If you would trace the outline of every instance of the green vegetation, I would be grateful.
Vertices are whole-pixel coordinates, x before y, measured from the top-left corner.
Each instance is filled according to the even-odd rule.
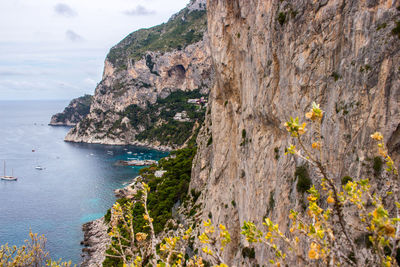
[[[245,129],[243,129],[242,132],[242,143],[241,141],[240,146],[245,146],[250,140],[247,138],[246,137],[247,134]]]
[[[396,24],[395,28],[392,29],[392,33],[393,35],[397,35],[400,40],[400,21],[397,21]]]
[[[70,102],[69,106],[66,107],[62,113],[60,113],[56,114],[58,123],[59,122],[64,122],[70,121],[76,123],[80,121],[72,120],[72,116],[77,113],[78,114],[82,117],[85,117],[90,112],[90,108],[93,96],[86,94],[84,96],[74,99]],[[75,107],[72,106],[74,105]]]
[[[139,107],[138,105],[129,105],[124,111],[119,114],[122,117],[128,117],[132,127],[138,130],[142,128],[146,129],[140,133],[135,138],[140,141],[146,140],[153,141],[157,140],[160,141],[161,145],[183,145],[193,133],[193,129],[196,121],[201,125],[204,120],[205,112],[204,108],[193,104],[187,103],[187,100],[191,98],[201,98],[200,90],[197,90],[186,92],[180,90],[171,93],[168,97],[163,99],[159,98],[154,105],[148,103],[146,108]],[[190,121],[177,121],[173,119],[176,113],[185,111]],[[161,121],[164,123],[156,123]]]
[[[196,152],[196,147],[192,146],[179,150],[171,152],[170,156],[160,160],[158,166],[154,165],[140,170],[140,174],[151,190],[148,194],[147,203],[150,215],[154,220],[153,224],[156,235],[161,232],[167,224],[168,220],[172,218],[172,208],[177,203],[183,203],[188,196],[188,191],[191,174],[192,161]],[[132,210],[133,216],[133,224],[135,233],[143,232],[150,233],[143,215],[145,214],[143,204],[138,200],[143,196],[141,191],[133,198],[137,201],[134,205]],[[102,266],[122,266],[122,260],[111,257],[107,257]],[[192,189],[190,193],[194,201],[201,195],[196,190]],[[162,169],[168,171],[161,177],[155,177],[154,172]],[[125,198],[121,198],[116,201],[122,206],[130,200]],[[115,255],[111,248],[107,250],[107,254]],[[191,212],[196,214],[198,207],[195,206]],[[109,220],[108,211],[105,218]]]
[[[364,66],[361,66],[360,68],[360,72],[363,73],[364,71],[368,72],[371,68],[372,67],[368,64]]]
[[[277,19],[280,25],[283,26],[283,25],[286,21],[286,13],[284,12],[280,12],[278,15]]]
[[[169,158],[160,159],[158,169],[162,169],[168,171],[160,178],[155,177],[153,172],[148,168],[142,169],[141,173],[150,188],[150,192],[148,198],[148,204],[150,208],[150,214],[153,219],[154,217],[154,228],[156,233],[160,232],[163,228],[165,224],[172,216],[171,214],[173,205],[178,202],[182,203],[184,199],[187,195],[191,174],[192,161],[196,152],[196,147],[191,147],[175,151],[170,153],[176,158],[169,157]]]
[[[336,73],[338,72],[334,72],[331,74],[331,78],[332,76],[336,82],[337,81],[341,78],[340,74]]]
[[[274,150],[275,155],[275,159],[278,160],[280,158],[279,151],[279,147],[275,147]]]
[[[381,175],[380,174],[382,171],[383,165],[384,163],[381,157],[377,156],[375,158],[374,156],[373,163],[373,167],[375,176]]]
[[[242,139],[245,139],[246,137],[246,131],[244,128],[242,131]]]
[[[254,259],[255,257],[255,252],[254,248],[246,247],[245,246],[242,250],[242,256],[245,258]]]
[[[344,176],[341,180],[341,184],[344,185],[345,185],[349,182],[353,181],[353,179],[349,176]]]
[[[383,29],[387,27],[387,23],[382,23],[378,25],[377,28],[378,32],[380,29]]]
[[[207,142],[207,146],[210,146],[211,145],[213,140],[212,137],[213,136],[210,136]]]
[[[141,141],[146,140],[155,141],[155,140],[159,141],[162,145],[170,145],[175,144],[180,146],[184,144],[187,139],[191,136],[194,124],[194,122],[181,122],[172,120],[165,124],[159,126],[153,127],[141,133],[136,136],[137,140]]]
[[[267,214],[271,214],[269,213],[272,212],[274,208],[275,205],[274,194],[276,192],[272,191],[270,193],[268,205],[267,212]]]
[[[298,192],[300,193],[304,193],[311,188],[312,184],[312,182],[309,176],[309,174],[306,166],[304,165],[303,165],[296,167],[296,168],[294,176],[298,179],[296,187]]]
[[[171,212],[174,204],[178,202],[182,203],[187,195],[191,174],[192,161],[196,152],[195,146],[190,148],[186,148],[172,152],[170,153],[176,157],[174,158],[164,158],[159,161],[159,168],[168,171],[160,178],[155,177],[152,172],[147,168],[141,171],[142,175],[148,183],[150,190],[148,201],[151,217],[154,218],[154,228],[156,233],[160,232],[163,228],[165,224],[172,216]]]
[[[171,19],[166,23],[147,29],[141,29],[130,34],[117,45],[111,49],[107,57],[107,58],[114,66],[119,67],[125,65],[127,57],[131,61],[139,60],[145,56],[147,51],[157,51],[164,52],[171,51],[174,49],[179,49],[193,43],[200,41],[202,38],[207,26],[207,20],[206,11],[193,11],[189,13],[189,9],[183,9],[172,19]],[[152,72],[151,62],[149,67]]]

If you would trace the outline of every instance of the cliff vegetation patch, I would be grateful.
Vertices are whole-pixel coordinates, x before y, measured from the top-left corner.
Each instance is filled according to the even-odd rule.
[[[132,127],[137,130],[144,129],[136,136],[136,140],[143,141],[147,140],[152,142],[157,141],[164,145],[183,145],[193,134],[196,122],[201,125],[204,120],[205,112],[205,105],[199,104],[188,103],[189,99],[195,99],[206,98],[206,96],[201,94],[199,90],[190,91],[186,92],[179,90],[172,93],[164,99],[158,98],[155,104],[148,103],[147,107],[143,108],[137,105],[131,105],[118,115],[129,118]]]
[[[116,67],[118,67],[126,64],[126,58],[133,60],[140,60],[149,51],[154,51],[167,52],[176,49],[181,49],[186,46],[199,41],[203,39],[203,34],[207,27],[206,10],[197,10],[190,12],[186,8],[181,11],[173,18],[166,23],[147,29],[141,29],[130,34],[116,46],[111,49],[107,57],[108,61],[112,63]]]

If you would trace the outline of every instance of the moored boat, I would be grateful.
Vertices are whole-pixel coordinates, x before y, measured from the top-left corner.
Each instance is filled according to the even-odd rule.
[[[4,174],[5,175],[1,176],[0,177],[1,180],[10,181],[17,181],[17,177],[13,176],[13,171],[12,169],[12,174],[11,176],[7,176],[6,173],[6,163],[4,160]]]

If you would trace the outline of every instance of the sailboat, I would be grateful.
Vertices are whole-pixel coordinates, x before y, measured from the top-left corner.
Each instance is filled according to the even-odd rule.
[[[6,163],[4,160],[4,176],[0,176],[1,181],[2,180],[11,181],[17,181],[17,177],[14,177],[13,175],[13,171],[12,169],[12,174],[11,176],[7,176],[6,173]]]

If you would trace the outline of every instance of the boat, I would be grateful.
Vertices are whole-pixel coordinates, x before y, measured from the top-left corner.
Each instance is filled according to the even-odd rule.
[[[12,169],[12,174],[11,176],[7,176],[6,173],[6,164],[4,160],[4,176],[0,176],[1,181],[2,180],[11,181],[17,181],[17,177],[14,177],[13,175],[13,171]]]
[[[127,154],[132,154],[132,152],[130,151],[128,151]]]
[[[44,170],[42,169],[44,168],[39,165],[34,168],[37,170]]]
[[[108,156],[109,155],[113,155],[113,151],[107,151]]]

